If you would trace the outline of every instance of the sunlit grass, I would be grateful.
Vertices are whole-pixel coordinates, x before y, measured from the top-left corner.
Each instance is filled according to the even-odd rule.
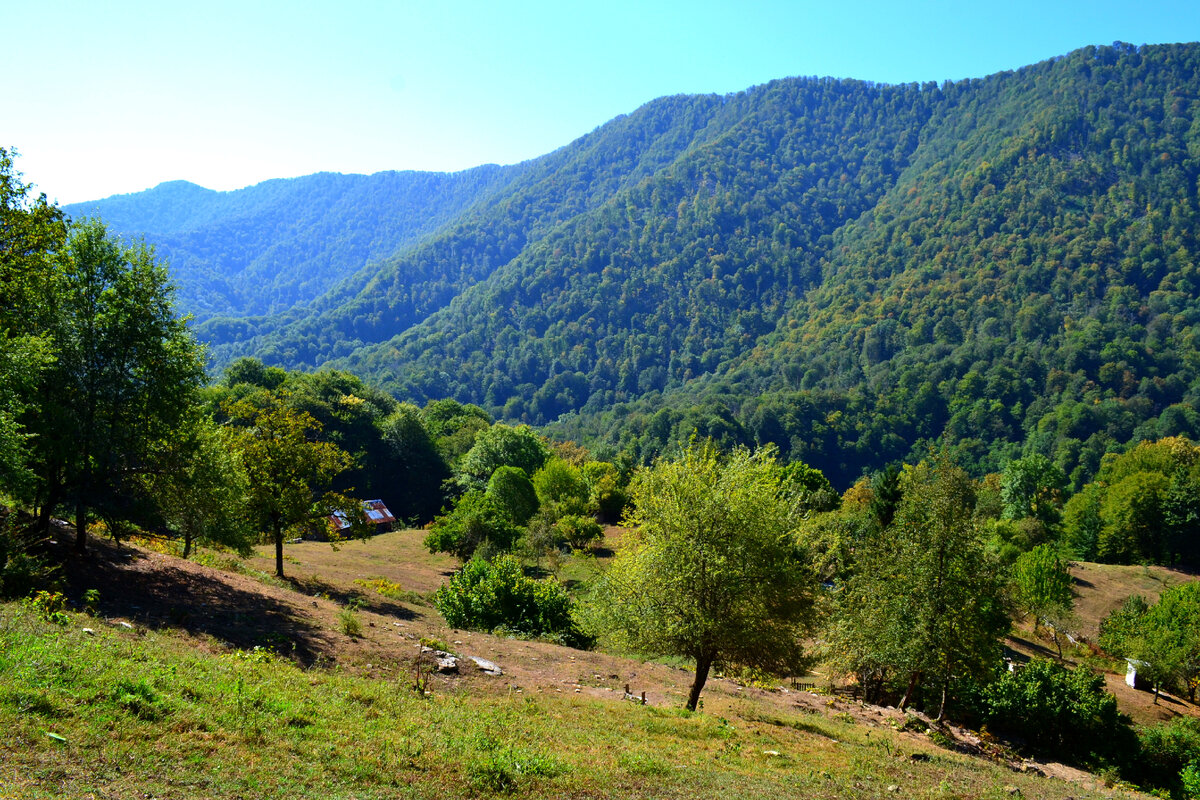
[[[45,622],[23,604],[0,605],[0,783],[7,798],[111,796],[380,798],[389,797],[469,797],[501,793],[533,797],[888,797],[888,785],[906,784],[906,796],[983,797],[995,786],[1015,780],[998,767],[939,751],[926,762],[911,762],[912,744],[893,741],[889,732],[810,714],[763,711],[747,701],[708,715],[583,697],[439,691],[428,697],[415,691],[405,669],[394,680],[359,677],[337,671],[304,670],[263,650],[209,655],[170,634],[111,627],[90,617],[70,614],[66,627]],[[1045,781],[1025,788],[1026,796],[1086,796],[1079,788]]]

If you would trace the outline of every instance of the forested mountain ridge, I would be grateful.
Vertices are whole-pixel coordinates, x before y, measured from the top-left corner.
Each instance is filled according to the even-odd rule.
[[[1200,49],[1186,46],[1093,48],[1007,75],[941,87],[953,107],[930,123],[913,165],[871,212],[839,230],[822,264],[821,280],[755,348],[685,392],[594,417],[564,420],[561,430],[577,436],[622,441],[640,438],[651,450],[697,426],[733,439],[777,442],[789,456],[810,461],[841,482],[878,463],[914,457],[937,440],[955,447],[959,460],[981,474],[1026,448],[1052,456],[1078,486],[1098,469],[1102,454],[1134,441],[1178,434],[1197,436],[1200,381],[1196,359],[1198,178],[1200,169]]]
[[[383,172],[368,176],[321,173],[293,179],[276,179],[231,192],[217,192],[183,181],[166,182],[148,191],[63,207],[70,217],[98,216],[124,235],[144,236],[170,266],[178,285],[180,307],[202,320],[214,315],[251,315],[278,312],[320,296],[366,264],[383,259],[421,240],[521,173],[523,165],[504,167],[488,165],[457,173]]]
[[[944,84],[889,86],[846,80],[795,77],[727,96],[673,97],[655,101],[538,160],[435,233],[382,263],[369,265],[311,304],[273,317],[211,319],[198,329],[220,364],[242,354],[296,368],[331,363],[364,375],[409,400],[449,397],[480,404],[504,418],[552,425],[558,433],[648,456],[696,431],[729,442],[771,442],[825,471],[840,486],[881,463],[920,456],[932,443],[945,442],[973,472],[990,471],[1026,447],[1051,455],[1078,484],[1094,473],[1102,454],[1140,438],[1200,433],[1200,381],[1194,343],[1200,138],[1200,46],[1116,46],[1085,49],[1012,72]]]
[[[708,96],[698,98],[670,97],[654,101],[633,114],[616,119],[567,146],[526,164],[524,171],[502,194],[496,193],[425,242],[385,262],[362,269],[341,286],[314,302],[310,308],[262,319],[214,319],[199,329],[200,336],[211,343],[217,365],[241,355],[257,355],[273,363],[310,367],[349,353],[363,345],[382,341],[425,320],[471,286],[486,278],[566,221],[608,202],[617,192],[645,181],[680,155],[722,111],[723,98]]]

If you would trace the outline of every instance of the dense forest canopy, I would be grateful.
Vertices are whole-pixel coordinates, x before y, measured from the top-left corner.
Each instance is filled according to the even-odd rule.
[[[1197,189],[1200,161],[1200,45],[1129,46],[1118,42],[981,79],[893,86],[846,80],[793,77],[728,95],[661,98],[538,160],[479,177],[469,207],[397,245],[397,254],[361,268],[314,301],[274,316],[215,316],[196,328],[218,367],[243,354],[294,369],[330,364],[355,373],[418,405],[444,397],[477,404],[499,419],[547,426],[556,434],[645,460],[697,432],[728,444],[777,444],[783,456],[817,466],[840,488],[883,463],[919,460],[932,444],[945,443],[973,474],[993,472],[1024,452],[1050,457],[1077,491],[1098,470],[1102,454],[1144,439],[1200,434],[1194,337]],[[373,225],[372,211],[353,217],[355,230]],[[454,203],[433,191],[429,193],[448,214]],[[269,298],[255,308],[280,308]]]

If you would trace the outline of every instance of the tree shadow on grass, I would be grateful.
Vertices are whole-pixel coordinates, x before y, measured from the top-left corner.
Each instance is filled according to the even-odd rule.
[[[362,609],[382,615],[388,615],[407,621],[415,620],[417,615],[399,601],[384,596],[367,588],[359,590],[349,590],[334,585],[314,576],[306,578],[297,578],[289,577],[284,579],[295,590],[311,596],[322,596],[346,606],[355,601]]]
[[[265,594],[238,588],[204,571],[194,571],[162,563],[146,569],[146,556],[106,540],[92,539],[85,557],[69,553],[67,543],[60,544],[68,597],[80,607],[87,589],[99,592],[97,611],[103,617],[124,617],[152,630],[177,629],[213,638],[231,647],[250,649],[256,646],[268,648],[307,667],[329,657],[327,640],[318,629],[298,616],[294,606]]]

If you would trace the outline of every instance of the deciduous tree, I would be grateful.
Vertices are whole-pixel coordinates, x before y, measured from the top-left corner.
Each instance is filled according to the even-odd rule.
[[[785,485],[772,448],[754,452],[741,448],[722,456],[711,444],[692,444],[679,460],[661,461],[637,473],[630,487],[633,508],[624,521],[631,529],[597,591],[594,606],[598,626],[623,645],[642,653],[687,657],[697,668],[686,706],[694,711],[712,666],[726,664],[794,674],[804,662],[801,640],[808,627],[813,601],[811,577],[794,545],[793,535],[800,516],[794,493]]]
[[[50,328],[57,358],[42,375],[36,413],[28,416],[30,429],[38,434],[32,442],[33,466],[38,478],[37,499],[46,520],[50,511],[62,503],[73,506],[77,531],[76,549],[86,550],[87,524],[94,511],[111,520],[123,517],[137,476],[152,470],[156,444],[169,438],[197,403],[197,390],[204,375],[200,347],[173,308],[173,290],[165,269],[144,244],[120,242],[97,220],[73,225],[62,259],[60,284],[54,298]]]
[[[1016,559],[1012,569],[1012,579],[1017,605],[1026,612],[1033,616],[1035,633],[1042,618],[1049,616],[1061,619],[1067,615],[1073,605],[1072,578],[1066,567],[1050,545],[1043,544],[1023,554]],[[1052,627],[1056,646],[1062,656],[1057,627]]]
[[[893,524],[862,544],[830,634],[830,651],[835,667],[857,676],[866,689],[877,692],[885,685],[903,686],[900,707],[906,707],[922,687],[929,686],[942,695],[938,715],[944,714],[950,685],[955,679],[985,676],[999,659],[999,638],[1010,624],[1002,600],[1002,586],[997,569],[987,556],[973,517],[974,487],[966,473],[944,460],[933,465],[923,464],[910,473]]]
[[[283,547],[285,531],[296,526],[320,524],[321,519],[337,510],[362,521],[361,503],[326,490],[333,478],[352,464],[350,456],[334,444],[313,438],[319,430],[319,424],[307,413],[294,410],[278,395],[257,396],[257,402],[242,400],[228,406],[225,411],[237,428],[237,443],[243,454],[243,461],[249,480],[248,509],[252,523],[260,530],[269,532],[275,545],[276,575],[283,577]]]

